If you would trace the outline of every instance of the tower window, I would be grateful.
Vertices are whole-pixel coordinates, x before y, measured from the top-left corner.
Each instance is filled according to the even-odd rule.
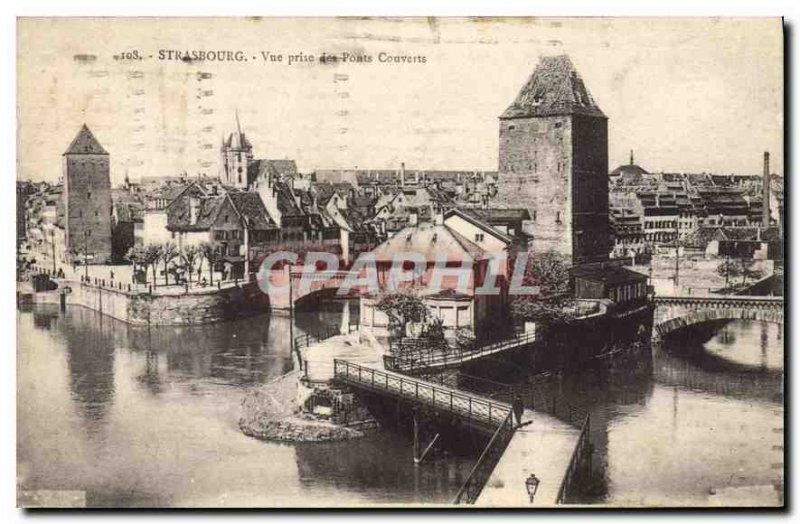
[[[562,212],[558,211],[556,213],[556,218],[555,222],[558,224],[560,224],[562,223],[561,218],[561,213]]]
[[[90,199],[91,199],[92,194],[90,190],[88,193],[87,191],[87,198]]]

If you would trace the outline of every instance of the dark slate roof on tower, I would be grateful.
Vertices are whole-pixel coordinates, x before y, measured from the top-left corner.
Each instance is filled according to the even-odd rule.
[[[86,125],[85,123],[64,154],[108,155],[107,151],[103,148]]]
[[[542,57],[530,78],[520,91],[516,99],[499,118],[505,119],[540,116],[571,115],[577,115],[605,117],[602,111],[596,104],[580,76],[567,55]]]

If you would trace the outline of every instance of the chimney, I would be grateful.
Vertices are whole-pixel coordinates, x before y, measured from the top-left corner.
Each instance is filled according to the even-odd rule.
[[[401,162],[400,173],[400,183],[401,187],[405,187],[405,166],[404,162]]]
[[[762,205],[763,227],[766,228],[770,226],[770,186],[769,179],[770,175],[769,162],[769,152],[764,152],[763,180],[762,199]]]

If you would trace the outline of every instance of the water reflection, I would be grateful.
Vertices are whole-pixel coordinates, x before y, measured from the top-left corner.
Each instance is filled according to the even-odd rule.
[[[474,459],[432,454],[422,465],[414,465],[412,444],[407,437],[385,431],[360,441],[355,446],[353,442],[343,442],[322,446],[315,444],[296,445],[296,458],[299,477],[303,485],[328,492],[347,490],[359,490],[364,486],[371,486],[369,498],[376,501],[406,500],[448,504],[463,484],[472,467]],[[386,448],[395,450],[390,458],[386,453]]]
[[[101,421],[112,403],[115,389],[114,382],[114,342],[109,319],[99,318],[90,311],[80,308],[71,308],[64,321],[50,321],[49,326],[57,325],[66,342],[68,358],[67,362],[70,380],[70,389],[77,408],[90,421]],[[36,326],[40,327],[44,325],[40,321]]]
[[[19,376],[18,455],[21,489],[85,489],[90,506],[268,506],[349,505],[361,503],[422,502],[448,502],[458,489],[473,461],[433,460],[423,468],[413,466],[410,441],[404,437],[378,434],[365,440],[300,448],[255,440],[240,433],[237,424],[243,393],[291,369],[290,336],[342,324],[343,302],[312,311],[298,311],[292,327],[287,316],[256,317],[228,323],[188,328],[134,328],[81,308],[68,307],[66,312],[39,306],[19,313]]]
[[[298,311],[292,327],[287,317],[256,317],[228,323],[188,328],[133,328],[80,308],[59,309],[38,306],[19,313],[19,372],[18,451],[21,486],[27,489],[87,489],[92,505],[164,505],[257,506],[449,501],[468,474],[474,459],[439,456],[421,466],[414,466],[409,438],[385,433],[360,441],[292,447],[253,440],[237,431],[239,405],[244,392],[284,373],[293,366],[288,344],[292,336],[343,323],[342,303],[317,311]],[[733,322],[716,332],[670,340],[663,346],[623,353],[574,373],[552,377],[540,386],[592,411],[593,473],[578,502],[634,505],[708,503],[710,490],[728,486],[766,485],[782,482],[782,434],[773,428],[782,428],[782,330],[757,322]]]

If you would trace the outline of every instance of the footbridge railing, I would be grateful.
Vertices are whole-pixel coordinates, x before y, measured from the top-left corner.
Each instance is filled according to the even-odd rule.
[[[474,504],[503,454],[514,433],[516,428],[513,422],[513,414],[509,413],[494,433],[488,444],[475,464],[466,480],[453,500],[453,504]]]
[[[560,486],[556,500],[556,504],[561,504],[565,502],[567,494],[577,473],[580,469],[585,456],[591,450],[590,433],[590,422],[591,418],[590,414],[586,414],[581,427],[581,431],[578,442],[573,452],[568,468]]]
[[[400,398],[441,410],[470,421],[495,428],[504,424],[511,413],[511,406],[507,403],[495,401],[481,396],[470,394],[423,380],[388,371],[381,370],[340,359],[334,359],[334,377],[343,382],[356,387]]]
[[[394,355],[384,355],[384,364],[387,369],[403,373],[409,373],[422,372],[457,367],[464,363],[494,354],[524,346],[532,343],[536,340],[535,333],[531,331],[518,334],[512,338],[474,348],[441,348],[419,349],[404,352]]]

